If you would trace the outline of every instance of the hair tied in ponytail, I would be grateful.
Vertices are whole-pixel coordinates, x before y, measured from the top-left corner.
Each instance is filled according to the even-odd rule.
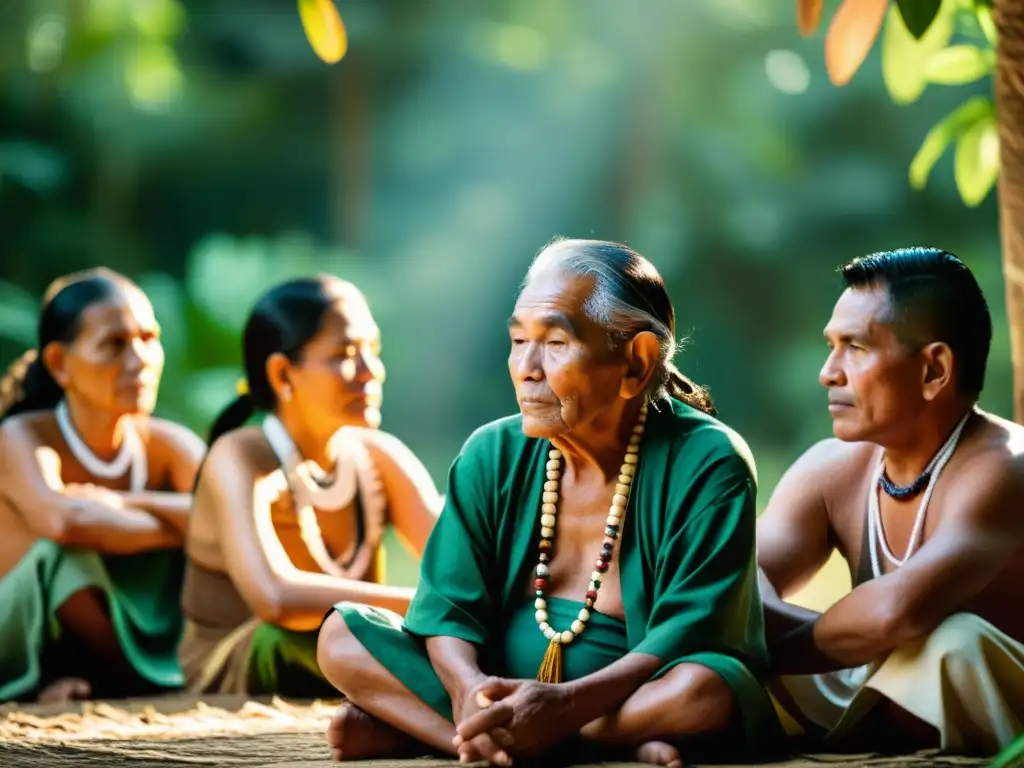
[[[33,366],[41,364],[37,350],[33,348],[26,351],[9,366],[6,373],[0,381],[0,420],[4,417],[12,407],[24,398],[25,392],[25,383]]]

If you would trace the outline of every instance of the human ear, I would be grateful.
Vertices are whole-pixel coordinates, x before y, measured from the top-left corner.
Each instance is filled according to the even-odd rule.
[[[44,347],[40,357],[43,364],[50,375],[62,388],[66,388],[69,382],[69,375],[66,369],[66,354],[67,350],[65,345],[59,342],[51,342]]]
[[[649,331],[642,331],[625,343],[624,351],[627,367],[627,372],[620,386],[620,396],[626,399],[633,399],[647,390],[656,371],[661,357],[661,345],[656,335]]]
[[[950,346],[943,342],[935,342],[922,347],[921,354],[923,359],[922,376],[922,394],[925,400],[930,401],[935,399],[943,389],[947,387],[952,379],[954,366],[954,357]]]
[[[276,351],[267,358],[265,369],[268,382],[278,402],[290,400],[292,387],[290,376],[291,363],[285,355]]]

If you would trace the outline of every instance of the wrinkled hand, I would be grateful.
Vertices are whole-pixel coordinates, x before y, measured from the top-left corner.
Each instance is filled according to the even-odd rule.
[[[480,733],[463,745],[463,739],[457,734],[452,743],[459,749],[460,761],[464,763],[476,762],[482,760],[495,765],[509,766],[512,761],[504,750],[512,736],[499,727],[490,732]],[[494,703],[483,691],[503,682],[500,678],[488,677],[468,690],[460,700],[453,702],[456,728],[466,721],[471,721]]]
[[[116,509],[122,509],[126,507],[124,494],[101,486],[88,483],[81,484],[73,483],[64,485],[64,494],[69,497],[103,504]]]
[[[483,760],[501,765],[508,765],[493,759],[502,753],[511,758],[536,757],[573,734],[575,730],[568,715],[571,710],[571,702],[564,686],[542,683],[531,680],[491,679],[480,684],[471,692],[474,697],[482,696],[491,703],[473,715],[460,721],[454,743],[459,752],[461,762],[467,763]],[[482,739],[488,737],[502,748],[495,754],[488,755],[479,748]]]
[[[475,695],[477,688],[483,683],[498,679],[490,676],[481,676],[477,682],[471,684],[468,688],[464,689],[461,695],[455,694],[452,699],[452,703],[454,722],[456,726],[464,720],[474,715],[482,709],[489,705],[490,701],[484,698],[479,701]]]

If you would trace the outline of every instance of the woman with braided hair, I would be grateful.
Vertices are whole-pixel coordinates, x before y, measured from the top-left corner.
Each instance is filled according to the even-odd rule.
[[[0,701],[36,697],[44,700],[135,695],[180,687],[183,680],[174,651],[181,631],[179,599],[183,569],[182,547],[196,470],[206,448],[200,438],[186,428],[152,416],[164,361],[160,330],[150,302],[140,288],[120,274],[100,267],[59,278],[46,290],[39,322],[37,347],[12,365],[0,386]]]

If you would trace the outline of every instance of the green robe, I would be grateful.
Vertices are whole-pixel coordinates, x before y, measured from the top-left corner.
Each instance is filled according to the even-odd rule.
[[[779,724],[767,694],[755,676],[768,662],[755,558],[756,482],[752,458],[742,439],[715,419],[675,400],[650,411],[620,542],[619,564],[625,623],[593,611],[587,630],[563,651],[566,680],[595,671],[628,652],[656,655],[663,663],[655,678],[684,661],[713,669],[733,689],[749,745],[778,734]],[[418,589],[404,622],[382,610],[349,604],[336,606],[350,630],[368,651],[416,695],[444,716],[451,718],[451,703],[425,655],[422,638],[448,635],[478,645],[485,673],[534,678],[548,643],[533,620],[532,570],[536,567],[541,500],[549,442],[524,436],[519,415],[487,424],[471,436],[450,469],[446,504],[425,549]],[[548,600],[552,625],[563,629],[572,620],[580,603]]]
[[[92,551],[63,547],[45,539],[36,542],[10,572],[0,577],[0,702],[31,696],[48,679],[43,660],[46,650],[62,639],[56,612],[74,593],[87,589],[99,589],[107,598],[113,626],[125,656],[141,678],[158,688],[177,689],[184,681],[176,656],[176,648],[182,629],[179,601],[184,559],[181,549],[129,555],[100,555]],[[73,670],[78,676],[89,677],[88,670]]]

